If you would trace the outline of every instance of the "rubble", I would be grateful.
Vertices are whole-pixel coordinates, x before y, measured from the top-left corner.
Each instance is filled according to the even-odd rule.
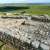
[[[1,40],[6,43],[10,43],[12,45],[16,47],[29,48],[27,49],[31,48],[31,49],[35,47],[36,48],[38,49],[39,45],[41,45],[39,46],[45,50],[49,50],[50,48],[50,18],[49,20],[50,17],[48,19],[47,17],[48,21],[42,22],[44,21],[40,21],[41,19],[43,20],[47,20],[46,19],[47,18],[44,19],[43,18],[44,16],[43,17],[41,15],[40,17],[38,16],[34,17],[36,16],[21,16],[23,15],[19,16],[19,18],[17,15],[16,20],[14,16],[12,20],[12,18],[8,18],[7,16],[6,20],[4,16],[4,18],[0,18],[0,40]],[[33,17],[33,21],[32,19]],[[42,17],[42,18],[41,18],[41,17]]]
[[[32,45],[37,48],[39,47],[40,43],[40,42],[35,40],[35,41],[32,42]]]
[[[42,46],[40,47],[44,49],[42,50],[49,50],[49,46],[43,44],[39,45]]]

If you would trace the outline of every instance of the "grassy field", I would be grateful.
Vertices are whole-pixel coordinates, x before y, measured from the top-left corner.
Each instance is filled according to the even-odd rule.
[[[25,11],[25,13],[34,14],[46,14],[50,15],[50,5],[31,5],[27,7],[26,6],[24,7],[0,7],[0,13],[6,12],[15,13],[22,13],[20,12]]]
[[[27,13],[34,14],[46,14],[50,15],[50,6],[42,5],[34,5],[30,6],[31,7],[27,10],[26,11]]]
[[[4,6],[0,7],[0,14],[2,14],[6,12],[7,14],[7,12],[14,13],[22,13],[20,12],[25,11],[25,13],[32,14],[39,14],[37,15],[42,14],[46,14],[50,15],[50,5],[38,5],[40,4],[36,5],[32,4],[33,5],[22,6],[24,5],[17,7],[19,6]]]

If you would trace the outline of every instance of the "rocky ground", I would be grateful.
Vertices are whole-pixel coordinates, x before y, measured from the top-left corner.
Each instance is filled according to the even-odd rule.
[[[5,50],[3,49],[7,50],[50,50],[50,17],[47,15],[31,15],[33,16],[27,15],[20,15],[16,17],[0,17],[0,40],[4,42],[3,43],[1,42],[0,43],[1,43],[3,44],[0,44],[1,46],[1,48],[0,46],[1,50]],[[9,46],[9,44],[10,44],[10,45]],[[19,49],[17,49],[17,48],[18,48]]]

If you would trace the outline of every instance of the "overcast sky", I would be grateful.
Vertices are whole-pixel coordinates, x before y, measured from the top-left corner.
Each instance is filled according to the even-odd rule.
[[[0,0],[0,3],[50,3],[50,0]]]

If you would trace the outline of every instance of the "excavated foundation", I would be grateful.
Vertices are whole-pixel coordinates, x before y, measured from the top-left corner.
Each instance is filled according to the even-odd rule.
[[[13,17],[14,18],[10,17],[0,17],[0,40],[7,44],[9,43],[10,44],[14,46],[14,47],[18,47],[19,49],[20,50],[28,50],[26,49],[31,50],[35,50],[39,49],[39,47],[43,49],[44,50],[50,50],[50,17],[48,16],[42,15],[44,16],[40,15],[42,16],[32,16],[34,15],[30,16],[22,15],[21,16]]]

